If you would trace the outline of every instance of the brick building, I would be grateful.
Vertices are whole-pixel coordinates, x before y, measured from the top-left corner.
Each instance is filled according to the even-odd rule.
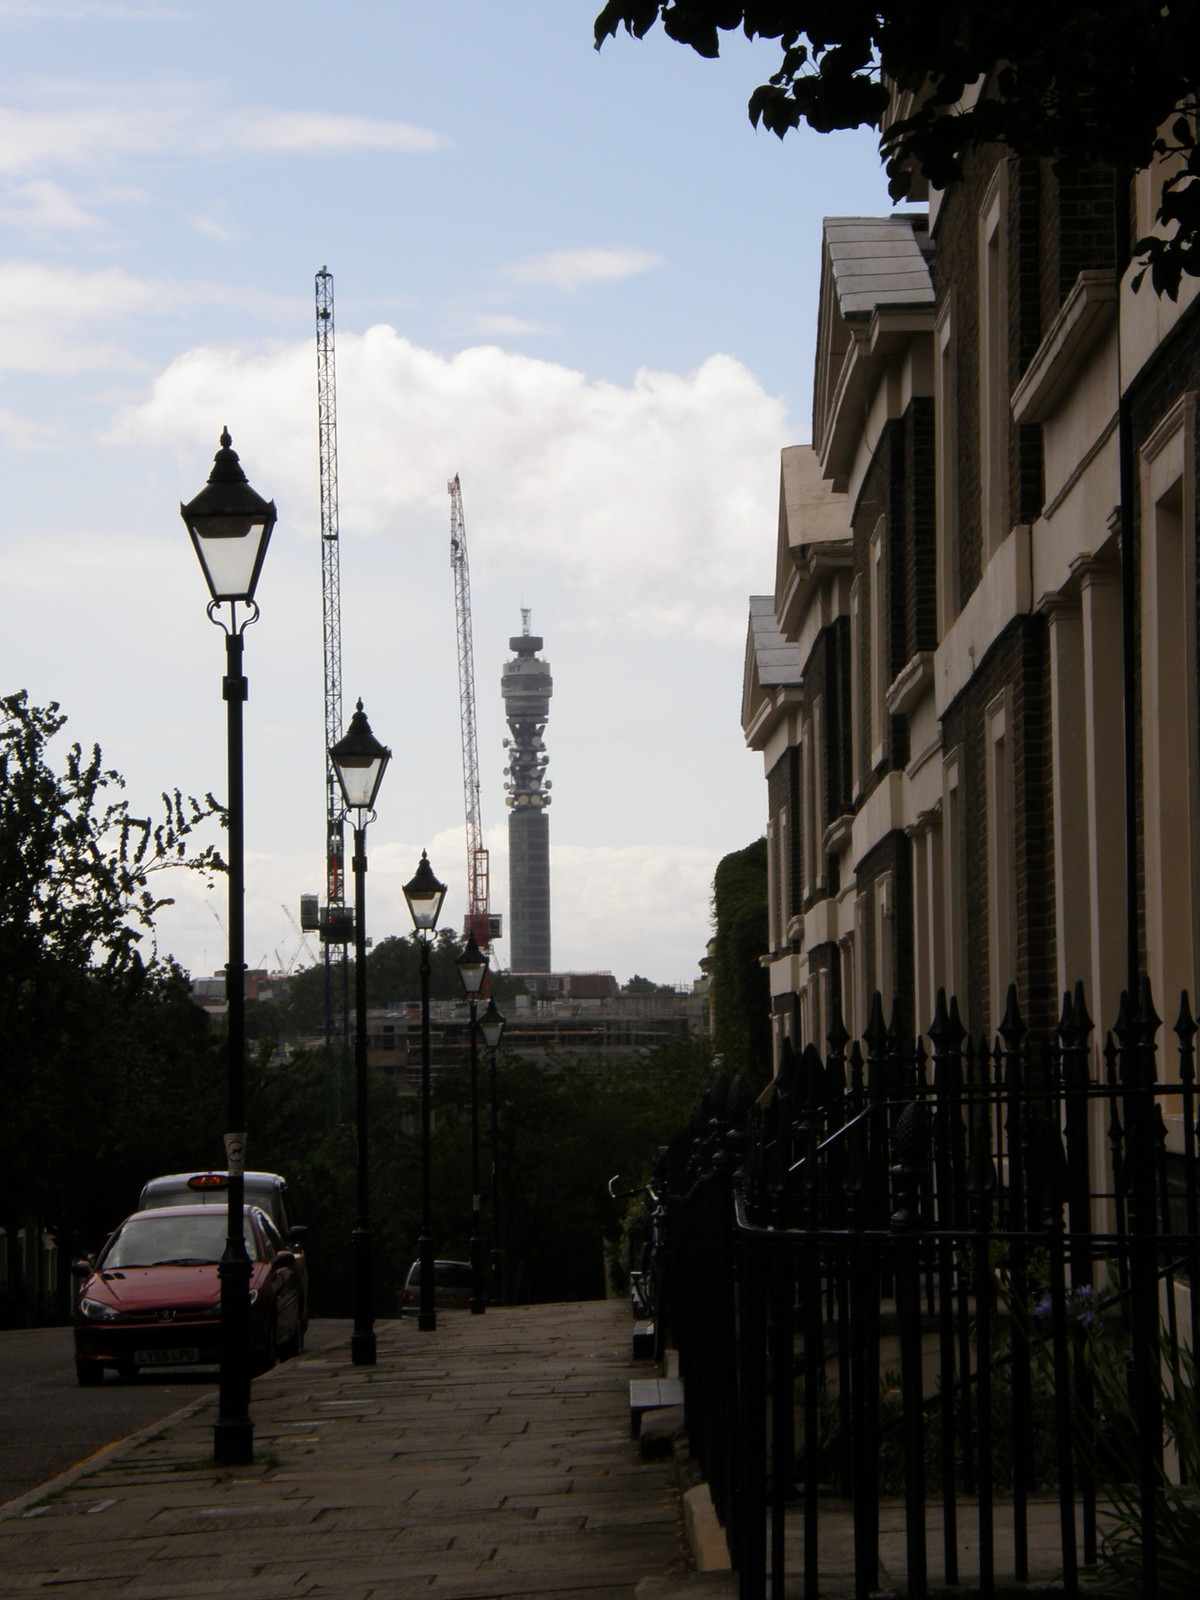
[[[939,986],[955,995],[972,1036],[993,1034],[1014,981],[1026,1021],[1044,1030],[1055,1026],[1063,992],[1082,978],[1092,1016],[1111,1027],[1126,980],[1124,716],[1118,400],[1125,399],[1132,450],[1139,958],[1171,1022],[1181,989],[1200,989],[1200,669],[1197,656],[1196,392],[1200,389],[1200,284],[1186,278],[1176,304],[1116,280],[1113,174],[1015,158],[998,148],[972,155],[962,180],[918,210],[879,219],[825,219],[811,443],[782,450],[774,594],[752,597],[741,714],[747,743],[765,759],[770,873],[770,974],[776,1041],[823,1042],[835,999],[858,1034],[875,988],[911,1034],[929,1026]],[[1132,184],[1133,239],[1150,232],[1157,200],[1149,173]]]

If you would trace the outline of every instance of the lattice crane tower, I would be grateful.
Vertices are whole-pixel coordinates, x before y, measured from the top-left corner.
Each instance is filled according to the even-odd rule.
[[[499,935],[499,922],[489,914],[489,857],[483,842],[481,822],[469,568],[460,482],[457,473],[447,486],[451,501],[450,533],[452,569],[454,573],[461,717],[462,758],[466,823],[468,906],[463,935],[474,933],[479,950],[487,952],[492,937]]]
[[[326,904],[319,913],[319,933],[324,946],[328,979],[330,967],[341,967],[346,988],[346,944],[353,932],[353,911],[344,904],[344,833],[338,780],[328,752],[342,737],[342,691],[335,356],[333,276],[324,265],[315,277],[323,612],[325,769],[326,813]],[[326,1032],[331,1032],[330,985],[327,981]]]

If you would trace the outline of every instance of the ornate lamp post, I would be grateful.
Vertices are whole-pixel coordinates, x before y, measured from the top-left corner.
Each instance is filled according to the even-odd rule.
[[[491,1201],[493,1241],[490,1261],[492,1298],[495,1303],[503,1302],[503,1259],[500,1241],[500,1228],[498,1156],[497,1059],[499,1047],[507,1020],[496,1006],[494,998],[489,997],[489,1002],[479,1026],[489,1052],[491,1107]]]
[[[486,1310],[484,1276],[479,1163],[477,1000],[488,971],[488,958],[480,951],[473,930],[457,963],[461,980],[469,1001],[470,1015],[471,1116],[472,1128],[472,1228],[470,1244],[470,1259],[472,1278],[470,1309],[473,1314],[483,1314]]]
[[[430,947],[446,891],[446,885],[437,880],[423,850],[417,871],[403,889],[415,929],[421,934],[421,1044],[422,1092],[421,1115],[422,1155],[422,1232],[419,1240],[420,1292],[418,1327],[421,1331],[434,1331],[436,1326],[434,1249],[431,1220],[430,1023]]]
[[[250,1263],[244,1241],[245,1130],[244,1125],[244,862],[243,705],[247,697],[247,681],[242,672],[244,629],[259,618],[254,594],[276,516],[276,507],[251,489],[225,428],[206,487],[180,510],[210,591],[208,618],[226,634],[226,672],[222,686],[227,708],[229,870],[228,874],[228,956],[226,978],[228,1013],[228,1131],[225,1136],[228,1178],[227,1239],[219,1269],[221,1306],[219,1408],[214,1431],[214,1456],[218,1465],[244,1464],[253,1461],[253,1424],[249,1414],[250,1366]],[[228,621],[221,612],[228,605]]]
[[[366,827],[375,818],[374,803],[392,753],[373,736],[360,698],[346,735],[328,751],[342,792],[346,813],[353,813],[354,839],[356,986],[356,1041],[357,1215],[352,1237],[354,1272],[354,1329],[351,1341],[352,1364],[373,1365],[376,1360],[376,1341],[374,1333],[368,1169],[368,1104],[366,1014],[366,921],[365,917]]]

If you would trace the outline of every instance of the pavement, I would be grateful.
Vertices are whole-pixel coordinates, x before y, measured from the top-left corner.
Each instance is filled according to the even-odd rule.
[[[0,1598],[56,1594],[128,1600],[297,1600],[301,1597],[378,1600],[424,1595],[443,1600],[672,1600],[675,1595],[727,1594],[730,1574],[692,1574],[673,1460],[644,1462],[629,1427],[629,1380],[646,1372],[633,1365],[630,1312],[622,1301],[491,1309],[483,1316],[442,1312],[436,1332],[420,1333],[413,1318],[377,1323],[378,1365],[353,1367],[347,1342],[281,1365],[253,1384],[254,1464],[220,1471],[211,1460],[216,1393],[212,1392],[0,1509]]]
[[[212,1459],[216,1395],[210,1392],[0,1509],[0,1600],[65,1593],[93,1600],[243,1600],[400,1600],[736,1600],[738,1584],[708,1497],[681,1445],[682,1413],[667,1375],[663,1408],[646,1414],[641,1445],[630,1436],[630,1379],[646,1380],[648,1364],[633,1361],[632,1322],[623,1301],[440,1313],[436,1332],[420,1333],[414,1318],[377,1323],[378,1365],[353,1367],[347,1329],[331,1344],[255,1380],[251,1398],[256,1461],[246,1468],[216,1469]],[[1030,1584],[1013,1582],[1010,1504],[997,1503],[997,1596],[1059,1595],[1057,1503],[1043,1499],[1029,1506]],[[853,1595],[853,1516],[847,1504],[831,1496],[820,1507],[821,1597],[837,1600]],[[929,1508],[929,1589],[947,1596],[978,1592],[977,1506],[960,1499],[958,1583],[946,1585],[941,1563],[940,1507]],[[880,1508],[880,1597],[906,1591],[903,1503],[889,1499]],[[786,1531],[786,1600],[803,1594],[803,1516],[790,1506]]]

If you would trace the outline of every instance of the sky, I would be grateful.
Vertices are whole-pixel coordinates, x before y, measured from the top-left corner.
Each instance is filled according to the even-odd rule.
[[[314,275],[326,265],[334,278],[344,724],[361,696],[374,733],[394,752],[367,838],[367,929],[375,939],[411,931],[401,890],[424,850],[449,888],[442,925],[462,926],[467,872],[448,479],[460,475],[470,567],[482,820],[495,910],[508,916],[501,669],[527,607],[555,679],[548,728],[553,967],[691,985],[711,933],[711,885],[719,859],[762,835],[767,804],[761,758],[746,749],[739,724],[748,596],[773,588],[780,449],[809,440],[822,216],[886,214],[890,208],[872,134],[774,136],[751,128],[745,103],[777,52],[732,35],[716,63],[656,35],[592,46],[596,0],[240,0],[0,0],[0,692],[62,705],[70,740],[99,745],[140,813],[165,789],[226,795],[223,635],[206,618],[207,589],[177,509],[204,485],[225,425],[252,485],[279,508],[245,648],[246,962],[284,970],[310,959],[294,925],[301,895],[324,888],[324,682]],[[201,977],[225,964],[225,890],[179,872],[157,927],[158,948]]]

